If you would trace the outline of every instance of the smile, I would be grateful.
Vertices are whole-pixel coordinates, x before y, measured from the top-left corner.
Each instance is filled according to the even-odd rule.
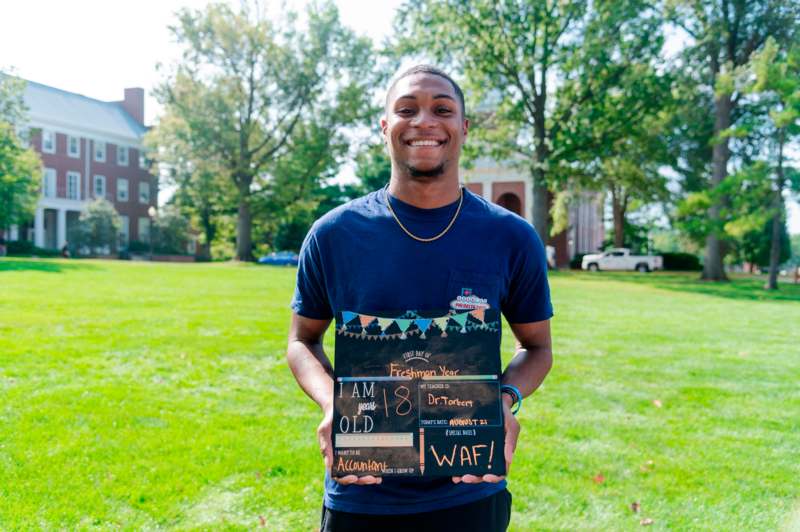
[[[446,142],[443,140],[427,139],[423,140],[421,139],[412,140],[407,142],[408,145],[414,147],[434,147],[443,145]]]

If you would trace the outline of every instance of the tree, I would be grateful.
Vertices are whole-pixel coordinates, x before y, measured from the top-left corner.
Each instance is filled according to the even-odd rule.
[[[34,150],[24,147],[23,142],[16,130],[25,122],[25,108],[22,96],[25,81],[0,73],[0,235],[12,225],[25,222],[33,216],[38,198],[42,176],[41,160]]]
[[[735,78],[750,59],[751,54],[761,48],[770,35],[780,42],[789,42],[796,33],[800,8],[791,0],[673,0],[670,4],[670,18],[692,38],[693,44],[684,56],[688,62],[703,65],[695,71],[700,75],[694,82],[703,89],[713,91],[713,113],[714,117],[710,188],[719,187],[728,175],[728,165],[731,155],[729,135],[724,134],[734,123],[735,110],[742,100],[742,92],[736,89]],[[726,279],[723,267],[724,250],[722,244],[722,231],[721,214],[730,198],[717,193],[707,212],[706,252],[702,279],[718,281]]]
[[[90,203],[80,216],[78,222],[71,227],[68,236],[69,245],[73,254],[106,254],[115,252],[117,248],[118,237],[121,225],[121,220],[113,205],[108,201],[102,198],[98,198]]]
[[[159,253],[174,254],[183,254],[187,253],[187,249],[191,238],[189,221],[179,212],[178,208],[172,205],[167,205],[159,210],[158,214],[155,218],[151,230],[151,237],[154,251]]]
[[[652,45],[655,14],[649,3],[632,0],[592,3],[592,10],[587,1],[485,0],[466,2],[455,0],[438,1],[410,0],[401,10],[396,26],[406,37],[400,42],[403,51],[425,53],[440,61],[447,62],[463,72],[474,101],[481,102],[476,117],[475,137],[489,145],[489,153],[496,159],[516,162],[529,169],[533,183],[533,223],[543,241],[548,239],[549,191],[573,171],[568,165],[585,146],[564,141],[576,128],[576,116],[580,109],[602,99],[607,92],[615,90],[629,65],[619,59],[630,57]],[[568,86],[569,101],[557,106],[549,99]]]
[[[370,57],[371,45],[367,39],[357,37],[339,23],[337,10],[331,3],[309,8],[307,28],[298,30],[293,13],[278,21],[271,20],[258,8],[245,3],[237,13],[224,4],[212,4],[204,11],[180,10],[173,34],[185,47],[182,61],[157,93],[166,108],[166,119],[158,126],[166,128],[159,135],[162,140],[177,136],[187,144],[190,161],[201,161],[220,171],[228,180],[237,204],[236,257],[240,260],[252,260],[253,193],[262,188],[277,165],[299,142],[297,133],[327,110],[336,120],[325,125],[336,129],[355,122],[371,108],[366,98],[374,78]]]
[[[770,249],[768,289],[774,290],[778,288],[777,276],[783,250],[788,244],[785,226],[785,208],[783,195],[788,176],[796,191],[800,189],[800,178],[795,168],[787,168],[785,161],[786,155],[785,150],[787,143],[800,134],[800,45],[795,44],[786,52],[782,54],[775,40],[770,37],[761,51],[753,59],[755,81],[751,90],[769,102],[770,108],[768,115],[776,159],[771,195],[771,245]]]

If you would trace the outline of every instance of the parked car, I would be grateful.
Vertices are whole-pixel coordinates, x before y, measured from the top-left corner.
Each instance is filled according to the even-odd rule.
[[[277,265],[286,265],[297,266],[299,261],[299,255],[291,251],[280,251],[276,252],[273,252],[258,259],[258,264]]]
[[[663,259],[661,256],[643,255],[635,255],[631,254],[629,249],[625,248],[613,248],[602,253],[584,255],[582,261],[582,269],[591,271],[606,270],[618,270],[648,272],[663,269]]]

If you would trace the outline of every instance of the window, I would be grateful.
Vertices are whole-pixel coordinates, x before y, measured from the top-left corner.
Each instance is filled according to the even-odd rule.
[[[52,154],[56,152],[56,139],[55,132],[48,130],[42,130],[42,152]]]
[[[124,178],[117,178],[117,201],[122,202],[128,202],[129,192],[128,180]]]
[[[147,160],[143,152],[141,150],[139,153],[139,168],[142,169],[147,169]]]
[[[94,196],[97,198],[104,198],[106,194],[106,180],[105,176],[99,175],[94,175],[94,184],[93,188],[94,192]]]
[[[128,148],[123,146],[117,146],[117,164],[123,166],[128,166]]]
[[[150,188],[148,182],[139,182],[139,202],[143,204],[150,204]]]
[[[67,174],[67,199],[71,199],[75,200],[79,199],[79,193],[80,173],[76,172],[70,171]]]
[[[125,215],[120,215],[120,219],[119,242],[120,246],[127,246],[129,242],[129,217]]]
[[[43,197],[48,198],[52,198],[56,196],[56,170],[51,168],[45,168],[43,177],[42,190]]]
[[[72,136],[67,136],[67,150],[70,157],[76,158],[80,158],[80,138]]]
[[[138,240],[142,242],[149,242],[150,236],[150,219],[146,217],[140,217],[138,220]]]
[[[94,141],[94,160],[97,162],[106,162],[106,143],[102,141]]]

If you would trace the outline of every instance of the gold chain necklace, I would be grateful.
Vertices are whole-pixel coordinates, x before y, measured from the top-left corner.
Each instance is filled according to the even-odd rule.
[[[385,198],[388,208],[394,219],[400,227],[408,236],[417,241],[425,243],[434,241],[442,237],[448,232],[455,222],[460,212],[463,201],[463,187],[459,187],[460,193],[459,202],[455,214],[443,231],[439,233],[439,234],[429,238],[424,238],[416,236],[407,229],[400,220],[392,208],[387,187],[385,190]]]

